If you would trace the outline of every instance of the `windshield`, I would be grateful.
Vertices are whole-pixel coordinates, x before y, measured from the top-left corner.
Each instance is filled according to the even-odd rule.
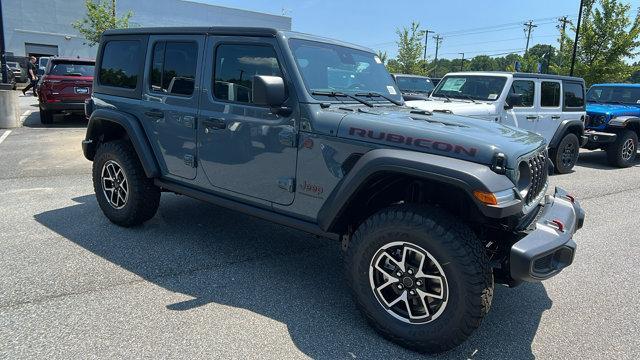
[[[352,94],[369,93],[379,93],[400,102],[401,96],[393,80],[380,60],[375,54],[351,48],[326,43],[297,39],[290,39],[290,45],[297,65],[307,89],[310,93],[317,92],[339,92]]]
[[[640,105],[640,87],[627,87],[619,86],[621,87],[607,86],[594,86],[587,92],[587,101],[594,103],[610,103],[623,104]]]
[[[424,77],[396,76],[396,82],[401,91],[404,92],[429,93],[434,89],[434,85],[432,83],[428,78]]]
[[[7,62],[7,66],[11,68],[19,68],[19,64],[16,62]]]
[[[53,62],[49,74],[49,75],[68,76],[94,76],[94,63],[63,62]]]
[[[453,76],[447,76],[442,79],[431,96],[438,97],[486,101],[494,101],[498,99],[504,88],[507,78],[500,76],[486,76],[464,75],[457,75]]]

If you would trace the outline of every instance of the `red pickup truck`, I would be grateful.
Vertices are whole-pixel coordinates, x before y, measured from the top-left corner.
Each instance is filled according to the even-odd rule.
[[[95,60],[74,58],[52,58],[47,66],[38,91],[41,124],[51,124],[53,121],[53,115],[60,112],[75,113],[84,113],[84,102],[91,97],[92,88],[95,64]]]

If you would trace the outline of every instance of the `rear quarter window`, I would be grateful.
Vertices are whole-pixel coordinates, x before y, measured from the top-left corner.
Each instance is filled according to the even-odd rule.
[[[140,68],[139,63],[140,63],[141,43],[135,40],[116,40],[107,42],[104,46],[102,60],[99,72],[99,81],[100,85],[127,89],[135,89],[138,84],[138,80],[141,75],[139,72]]]
[[[579,110],[584,108],[585,104],[584,93],[584,89],[583,84],[575,83],[565,82],[563,87],[564,89],[564,108],[571,110]]]

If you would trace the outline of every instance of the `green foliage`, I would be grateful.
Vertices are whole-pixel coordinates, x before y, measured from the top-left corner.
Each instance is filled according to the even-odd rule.
[[[387,65],[388,60],[388,56],[387,52],[378,50],[380,51],[377,51],[377,55],[378,57],[384,65]]]
[[[394,68],[389,70],[393,72],[412,74],[423,74],[425,69],[420,66],[420,59],[422,58],[424,49],[423,41],[424,41],[425,32],[420,29],[420,23],[414,21],[409,28],[397,29],[396,33],[398,37],[397,43],[398,49],[398,55],[393,63],[389,62]]]
[[[587,84],[606,82],[620,82],[629,79],[635,68],[626,63],[626,59],[632,58],[638,54],[637,50],[640,45],[640,9],[636,9],[633,20],[627,15],[631,10],[631,5],[625,4],[617,0],[597,0],[592,0],[586,2],[583,12],[583,17],[578,44],[574,74],[584,78]],[[561,40],[563,52],[559,55],[558,64],[552,67],[553,71],[563,74],[568,74],[570,70],[571,54],[573,50],[573,40],[566,34]]]
[[[116,16],[116,0],[109,1],[105,0],[85,0],[85,5],[87,10],[86,17],[73,23],[72,26],[82,34],[86,40],[85,45],[94,46],[99,43],[102,33],[107,30],[111,29],[128,28],[130,19],[134,14],[130,11],[119,17]]]

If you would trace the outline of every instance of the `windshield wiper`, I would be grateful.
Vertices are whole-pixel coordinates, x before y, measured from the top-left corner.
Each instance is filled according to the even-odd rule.
[[[373,98],[374,97],[381,97],[398,106],[402,106],[404,105],[402,102],[398,101],[380,93],[376,92],[369,92],[365,93],[356,93],[355,96],[364,96]]]
[[[436,94],[432,94],[432,96],[437,97],[444,97],[446,100],[446,102],[450,102],[452,101],[450,97],[443,93],[438,93]]]
[[[365,100],[363,100],[353,95],[347,94],[342,92],[330,91],[312,91],[311,95],[316,95],[334,97],[347,97],[357,101],[369,107],[373,107],[375,106],[371,103]]]

